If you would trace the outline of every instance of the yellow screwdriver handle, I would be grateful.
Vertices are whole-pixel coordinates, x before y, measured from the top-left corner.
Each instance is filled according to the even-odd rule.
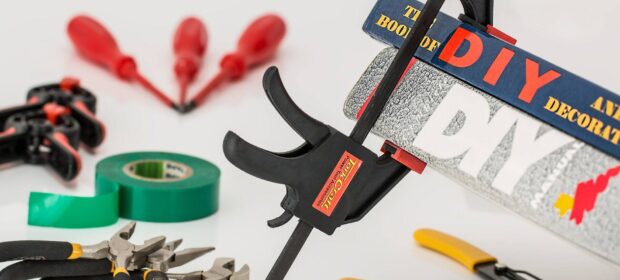
[[[468,243],[453,236],[431,229],[422,229],[415,231],[413,238],[422,246],[440,253],[451,258],[460,263],[472,271],[475,271],[476,265],[492,262],[497,262],[496,258]]]

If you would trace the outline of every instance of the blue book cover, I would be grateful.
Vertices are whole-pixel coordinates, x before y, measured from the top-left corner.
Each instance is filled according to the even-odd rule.
[[[435,22],[416,53],[417,58],[499,99],[620,160],[620,96],[555,65],[545,60],[450,16],[440,13]],[[419,16],[424,4],[414,0],[379,0],[364,24],[363,29],[374,38],[387,44],[398,47],[402,44],[412,25]]]

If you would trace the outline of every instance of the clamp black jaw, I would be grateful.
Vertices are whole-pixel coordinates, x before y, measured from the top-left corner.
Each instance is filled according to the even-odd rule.
[[[328,234],[332,234],[338,226],[362,219],[385,194],[402,179],[409,169],[392,159],[389,154],[378,156],[373,152],[335,129],[314,119],[301,110],[292,100],[282,84],[277,68],[271,67],[265,73],[263,83],[267,96],[275,108],[286,121],[306,142],[297,149],[283,153],[275,153],[267,151],[250,144],[232,132],[228,132],[224,140],[224,152],[228,160],[236,166],[248,173],[265,180],[286,185],[286,194],[281,204],[285,212],[278,218],[268,221],[271,227],[282,226],[295,215],[310,225]]]

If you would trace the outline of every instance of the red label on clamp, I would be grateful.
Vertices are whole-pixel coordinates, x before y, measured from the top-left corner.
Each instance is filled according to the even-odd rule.
[[[345,151],[339,160],[328,178],[321,191],[316,198],[313,204],[314,208],[327,216],[331,216],[331,215],[354,177],[359,169],[363,161],[346,151]]]

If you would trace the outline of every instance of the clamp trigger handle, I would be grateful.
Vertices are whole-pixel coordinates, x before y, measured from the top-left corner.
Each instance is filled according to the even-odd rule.
[[[278,217],[268,221],[267,223],[269,227],[274,228],[282,226],[289,222],[292,219],[294,215],[292,213],[288,211],[285,211]]]

